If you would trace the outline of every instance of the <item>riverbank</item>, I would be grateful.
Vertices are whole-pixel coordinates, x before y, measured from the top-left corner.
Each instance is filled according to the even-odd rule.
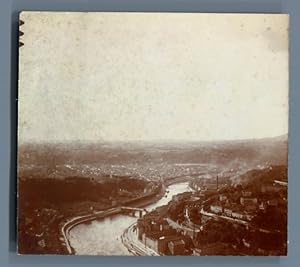
[[[131,225],[123,232],[123,234],[121,236],[121,240],[123,244],[128,250],[128,251],[134,255],[139,256],[160,256],[159,254],[150,248],[146,246],[139,240],[135,237],[135,233],[137,224],[135,223]]]
[[[71,218],[67,221],[61,226],[61,232],[64,242],[63,242],[69,254],[75,254],[75,250],[72,247],[69,240],[69,234],[72,229],[76,226],[80,224],[99,219],[102,219],[106,217],[116,215],[121,213],[122,211],[120,207],[114,207],[106,210],[85,214],[87,215],[78,216]],[[166,192],[166,188],[164,185],[160,185],[160,190],[149,195],[138,198],[124,202],[123,205],[129,205],[136,208],[142,208],[156,202],[164,196]]]

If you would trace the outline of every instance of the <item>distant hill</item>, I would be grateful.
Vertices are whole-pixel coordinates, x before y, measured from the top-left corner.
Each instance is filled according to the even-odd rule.
[[[288,178],[287,177],[288,173],[287,172],[287,165],[272,165],[268,167],[263,169],[257,170],[259,169],[254,169],[246,172],[244,174],[231,177],[231,181],[233,185],[236,184],[251,185],[255,186],[265,184],[273,184],[274,179],[275,180],[284,181],[286,182]]]
[[[46,165],[55,162],[55,164],[65,164],[69,163],[82,164],[102,163],[109,164],[120,164],[135,163],[139,164],[148,163],[166,163],[170,164],[177,163],[205,163],[233,165],[240,164],[241,162],[252,165],[262,164],[283,165],[287,165],[288,139],[287,134],[280,137],[246,140],[207,142],[161,142],[157,143],[149,142],[144,143],[140,142],[124,143],[103,143],[81,144],[72,143],[62,144],[26,144],[19,147],[18,152],[18,158],[19,164],[23,164]]]

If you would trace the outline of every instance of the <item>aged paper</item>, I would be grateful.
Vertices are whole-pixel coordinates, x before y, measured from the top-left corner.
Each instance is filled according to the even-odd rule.
[[[23,254],[138,255],[285,255],[287,251],[287,183],[288,103],[288,14],[211,14],[189,13],[129,13],[21,12],[20,20],[19,79],[18,117],[18,251]]]

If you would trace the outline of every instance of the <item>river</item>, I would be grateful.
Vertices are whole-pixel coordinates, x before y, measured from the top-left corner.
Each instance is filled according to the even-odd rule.
[[[113,216],[107,217],[103,219],[94,220],[86,224],[81,224],[75,227],[70,231],[69,236],[70,245],[74,248],[75,254],[82,255],[132,255],[122,243],[120,237],[126,228],[138,220],[136,218],[120,214]],[[173,196],[183,192],[191,191],[191,188],[189,187],[187,182],[183,183],[179,183],[168,186],[166,190],[168,194],[154,203],[145,207],[146,209],[150,211],[169,202]]]

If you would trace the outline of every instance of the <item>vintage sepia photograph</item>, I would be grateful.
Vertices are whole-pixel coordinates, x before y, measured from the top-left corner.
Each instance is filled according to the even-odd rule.
[[[237,14],[94,12],[27,12],[20,13],[18,114],[17,189],[17,249],[19,254],[165,256],[248,255],[271,256],[287,255],[288,147],[289,45],[288,41],[289,17],[284,14]]]

